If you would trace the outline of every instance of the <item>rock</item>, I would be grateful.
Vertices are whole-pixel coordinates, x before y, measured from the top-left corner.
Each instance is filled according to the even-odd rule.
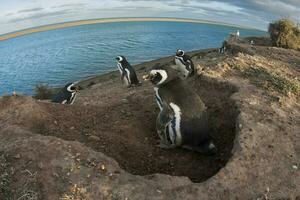
[[[100,138],[98,136],[92,135],[88,137],[90,139],[88,140],[96,141],[100,141]]]
[[[21,158],[21,155],[20,154],[16,154],[14,157],[14,158],[19,159]]]

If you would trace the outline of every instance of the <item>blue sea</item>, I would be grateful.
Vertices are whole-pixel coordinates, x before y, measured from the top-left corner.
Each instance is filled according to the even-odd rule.
[[[227,37],[230,32],[236,31],[236,28],[219,25],[171,22],[122,22],[116,23],[86,25],[44,32],[36,33],[4,41],[0,41],[0,95],[9,94],[14,90],[22,94],[33,95],[36,84],[46,84],[52,87],[60,87],[69,82],[85,79],[92,76],[109,72],[117,69],[115,59],[116,55],[122,55],[126,56],[131,64],[135,64],[171,55],[173,55],[178,48],[188,51],[209,48],[220,47],[223,40]],[[266,32],[254,30],[240,29],[240,36],[265,35]]]

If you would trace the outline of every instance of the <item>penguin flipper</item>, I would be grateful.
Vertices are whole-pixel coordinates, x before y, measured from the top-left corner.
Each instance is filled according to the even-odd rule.
[[[168,141],[167,136],[166,130],[171,121],[174,117],[174,114],[170,107],[164,102],[162,104],[162,109],[159,114],[157,118],[156,124],[157,132],[161,140],[159,145],[160,147],[166,149],[173,148],[176,146],[174,146]]]
[[[158,123],[163,126],[166,127],[166,125],[170,123],[170,121],[174,118],[175,114],[173,110],[172,110],[168,104],[163,101],[162,103],[162,107],[161,111],[158,116]]]

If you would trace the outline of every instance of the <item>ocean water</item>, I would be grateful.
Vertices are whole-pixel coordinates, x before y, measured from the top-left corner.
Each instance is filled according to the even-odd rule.
[[[115,59],[116,55],[122,55],[126,56],[131,64],[135,64],[166,56],[173,55],[178,48],[188,51],[209,48],[219,47],[228,34],[236,30],[236,28],[218,25],[170,22],[123,22],[117,23],[86,25],[44,32],[36,33],[4,41],[0,41],[0,95],[9,94],[14,90],[21,94],[33,95],[36,84],[47,84],[52,87],[59,87],[64,85],[69,82],[85,79],[92,76],[105,73],[110,71],[117,70]],[[241,36],[258,35],[265,35],[267,32],[252,30],[240,29]]]

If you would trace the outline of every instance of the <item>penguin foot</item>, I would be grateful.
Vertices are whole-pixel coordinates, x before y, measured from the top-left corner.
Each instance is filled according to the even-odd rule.
[[[162,142],[160,142],[160,144],[156,145],[160,148],[165,149],[174,149],[174,147],[166,144]]]
[[[214,155],[218,152],[217,149],[214,144],[210,141],[207,142],[202,145],[197,147],[191,146],[186,146],[188,145],[182,146],[182,147],[189,150],[197,152],[202,154],[207,155],[209,156]]]
[[[142,82],[137,82],[139,83],[135,83],[134,86],[137,87],[142,85]]]
[[[218,151],[216,147],[213,143],[212,141],[207,141],[209,142],[204,143],[202,146],[194,148],[193,150],[195,150],[195,151],[205,155],[212,156],[210,155],[215,155]]]

